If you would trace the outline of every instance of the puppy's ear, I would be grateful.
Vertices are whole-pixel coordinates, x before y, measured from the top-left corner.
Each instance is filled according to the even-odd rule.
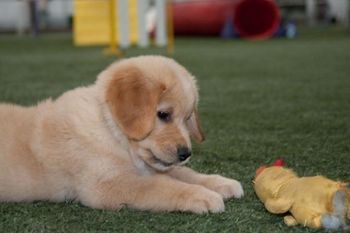
[[[198,113],[197,109],[195,109],[188,120],[187,121],[187,126],[190,133],[191,138],[192,137],[199,143],[203,142],[205,139],[205,137],[202,131],[199,120]]]
[[[140,140],[146,137],[150,133],[154,126],[155,121],[157,104],[161,94],[165,88],[162,84],[156,83],[145,77],[143,73],[137,67],[122,67],[114,75],[113,79],[108,86],[106,97],[107,101],[113,116],[123,131],[128,137],[129,139]]]

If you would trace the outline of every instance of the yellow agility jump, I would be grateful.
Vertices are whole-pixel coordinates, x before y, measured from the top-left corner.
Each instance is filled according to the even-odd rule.
[[[74,0],[74,44],[78,46],[103,45],[109,45],[109,49],[105,50],[108,54],[112,54],[121,55],[119,48],[123,49],[133,45],[137,45],[141,47],[146,47],[150,45],[149,32],[147,26],[146,13],[153,7],[156,13],[155,30],[155,35],[154,42],[156,46],[167,46],[169,54],[173,52],[174,43],[174,39],[172,23],[172,12],[170,2],[166,0],[156,0],[154,6],[150,5],[151,0]]]

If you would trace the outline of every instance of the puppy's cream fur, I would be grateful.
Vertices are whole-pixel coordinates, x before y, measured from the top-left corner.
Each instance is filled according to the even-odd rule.
[[[190,136],[199,142],[204,139],[199,125],[197,111],[198,93],[195,80],[184,68],[171,59],[158,56],[142,56],[134,58],[126,59],[113,64],[100,74],[95,84],[87,87],[81,87],[67,92],[54,101],[50,99],[30,108],[9,104],[0,104],[0,201],[12,202],[42,200],[61,201],[68,199],[73,199],[93,208],[118,209],[125,205],[134,208],[145,210],[163,211],[220,212],[224,210],[223,198],[240,197],[244,194],[240,182],[217,175],[204,175],[182,166],[187,161],[180,161],[177,156],[177,149],[180,145],[191,149]],[[166,122],[156,116],[159,111],[171,113],[171,119]]]

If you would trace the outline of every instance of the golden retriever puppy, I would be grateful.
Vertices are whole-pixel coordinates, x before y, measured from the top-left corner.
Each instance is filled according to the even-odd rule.
[[[55,100],[50,99],[31,107],[23,107],[10,104],[0,104],[0,201],[9,202],[44,200],[57,201],[76,200],[89,207],[105,209],[118,209],[124,206],[143,210],[162,211],[187,211],[198,213],[225,211],[223,199],[234,197],[239,198],[244,194],[240,182],[217,175],[203,175],[183,166],[188,160],[191,154],[191,137],[200,142],[204,139],[198,120],[197,110],[198,94],[194,77],[183,67],[171,59],[158,56],[141,56],[120,61],[111,65],[99,75],[96,83],[90,86],[77,88],[67,92]]]

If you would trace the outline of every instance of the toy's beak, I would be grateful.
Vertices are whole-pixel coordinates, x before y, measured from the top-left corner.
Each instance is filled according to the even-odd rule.
[[[268,167],[264,165],[264,166],[259,167],[256,171],[256,172],[255,178],[258,178],[256,177],[264,171],[262,170],[264,170]]]

